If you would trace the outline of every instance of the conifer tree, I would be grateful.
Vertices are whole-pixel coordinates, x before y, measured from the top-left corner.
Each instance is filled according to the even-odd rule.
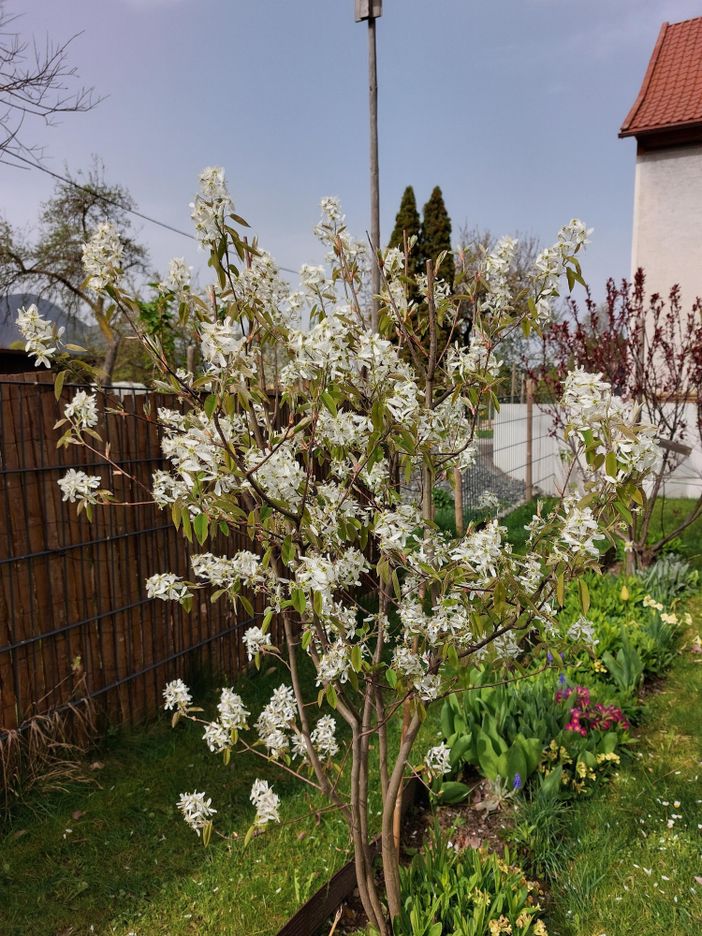
[[[398,212],[396,216],[395,225],[388,246],[398,248],[404,252],[405,243],[404,238],[405,232],[408,238],[415,237],[419,240],[421,230],[419,213],[417,209],[415,194],[412,186],[408,185],[404,191]],[[412,277],[423,271],[424,259],[420,252],[419,242],[410,253],[409,264],[409,272]]]
[[[420,236],[420,250],[424,263],[429,259],[434,260],[444,251],[448,252],[439,271],[439,276],[452,286],[455,278],[455,263],[451,245],[451,221],[445,206],[440,186],[436,186],[423,210],[423,219]]]

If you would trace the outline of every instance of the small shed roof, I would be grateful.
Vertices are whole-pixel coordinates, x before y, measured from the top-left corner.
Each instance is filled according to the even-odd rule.
[[[702,16],[675,23],[663,23],[637,98],[620,130],[619,137],[644,135],[661,131],[702,126]]]

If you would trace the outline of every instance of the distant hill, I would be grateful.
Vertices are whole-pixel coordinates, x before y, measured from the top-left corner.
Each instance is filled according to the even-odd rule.
[[[19,308],[35,304],[41,316],[65,328],[64,340],[71,341],[81,344],[90,332],[90,326],[67,315],[61,307],[50,301],[30,293],[23,294],[17,293],[0,298],[0,348],[10,348],[18,342],[24,343],[15,323]]]

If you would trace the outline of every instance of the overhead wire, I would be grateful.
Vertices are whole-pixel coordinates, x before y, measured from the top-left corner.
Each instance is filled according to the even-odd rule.
[[[64,183],[82,191],[106,203],[118,208],[147,222],[153,224],[194,241],[196,240],[194,235],[163,221],[161,221],[105,195],[68,177],[56,172],[41,164],[16,153],[12,153],[11,158],[23,162],[30,168],[36,169]],[[297,276],[299,271],[283,266],[278,266],[280,270]],[[3,161],[5,165],[13,166],[11,162]],[[13,168],[20,168],[18,165]]]

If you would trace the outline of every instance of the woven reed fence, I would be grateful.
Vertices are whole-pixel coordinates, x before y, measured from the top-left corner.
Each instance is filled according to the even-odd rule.
[[[147,599],[143,580],[154,572],[171,571],[190,577],[188,545],[172,526],[169,513],[147,503],[132,507],[97,508],[92,524],[70,504],[63,503],[57,481],[70,466],[102,476],[103,485],[124,501],[146,501],[145,491],[78,445],[56,450],[59,431],[53,428],[71,391],[65,389],[62,401],[56,402],[52,383],[31,374],[0,378],[0,731],[15,728],[31,716],[68,709],[71,701],[81,697],[97,700],[112,724],[136,723],[159,710],[164,683],[177,676],[187,677],[195,668],[230,675],[246,666],[240,635],[250,622],[237,618],[224,600],[213,605],[204,591],[187,614],[175,603]],[[159,405],[168,405],[168,398],[114,388],[106,395],[107,407],[115,406],[123,411],[117,415],[103,410],[99,430],[110,444],[112,459],[148,487],[153,470],[162,466],[157,427],[151,415]],[[232,535],[222,542],[207,542],[205,549],[225,554],[252,545]],[[257,616],[262,612],[261,601],[250,596]]]

